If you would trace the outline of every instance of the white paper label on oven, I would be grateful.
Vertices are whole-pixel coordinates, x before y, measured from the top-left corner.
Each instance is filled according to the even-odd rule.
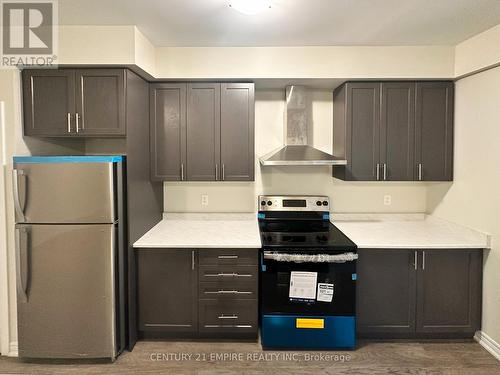
[[[308,300],[314,300],[316,297],[317,272],[312,272],[292,271],[291,274],[290,279],[289,298],[293,299]]]
[[[317,299],[318,301],[327,302],[332,302],[333,296],[334,285],[329,283],[318,283],[317,286]]]

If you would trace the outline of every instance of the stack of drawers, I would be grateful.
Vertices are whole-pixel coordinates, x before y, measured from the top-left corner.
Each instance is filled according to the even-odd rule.
[[[199,286],[198,290],[199,322],[199,333],[210,336],[214,333],[225,334],[232,334],[252,337],[257,336],[258,330],[258,251],[254,249],[204,249],[198,251],[199,269],[198,273]]]

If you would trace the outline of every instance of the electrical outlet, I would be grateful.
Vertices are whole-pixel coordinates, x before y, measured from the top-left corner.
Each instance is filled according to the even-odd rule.
[[[208,199],[208,195],[206,194],[202,194],[201,197],[201,205],[204,206],[208,206],[209,202]]]
[[[391,205],[392,201],[392,196],[390,195],[384,195],[383,202],[384,205],[389,206]]]

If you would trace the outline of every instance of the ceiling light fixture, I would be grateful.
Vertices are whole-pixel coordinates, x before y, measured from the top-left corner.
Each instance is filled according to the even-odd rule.
[[[271,8],[271,0],[228,0],[228,6],[233,9],[237,10],[237,11],[246,15],[255,15],[267,9]]]

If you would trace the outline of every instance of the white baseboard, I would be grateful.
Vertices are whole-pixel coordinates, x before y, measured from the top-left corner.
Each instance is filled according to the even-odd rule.
[[[18,357],[18,342],[16,341],[14,342],[10,342],[9,349],[8,357]]]
[[[500,344],[498,343],[485,333],[481,331],[477,331],[474,336],[474,339],[485,349],[497,359],[500,361]]]

